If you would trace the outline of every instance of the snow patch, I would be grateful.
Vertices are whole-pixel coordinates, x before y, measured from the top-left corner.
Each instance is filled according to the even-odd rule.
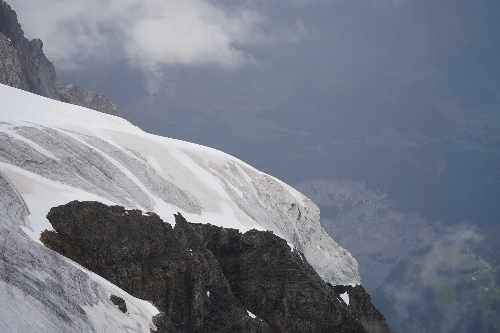
[[[349,305],[349,300],[350,302],[349,296],[347,292],[340,294],[340,296],[344,302],[348,305]]]

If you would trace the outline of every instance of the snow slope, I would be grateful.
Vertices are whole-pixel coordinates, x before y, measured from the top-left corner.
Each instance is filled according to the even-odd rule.
[[[94,200],[157,213],[166,222],[174,224],[173,213],[180,212],[189,221],[239,229],[242,233],[251,229],[270,230],[288,241],[291,246],[302,252],[323,279],[333,284],[359,284],[360,280],[356,262],[349,253],[334,242],[319,225],[319,210],[311,201],[289,186],[229,155],[203,146],[149,134],[134,126],[124,119],[42,97],[0,84],[0,259],[8,253],[12,266],[16,266],[14,260],[21,244],[26,258],[18,258],[21,263],[30,256],[41,262],[34,273],[20,265],[16,270],[37,286],[47,284],[50,290],[56,282],[69,281],[65,288],[81,288],[81,283],[94,291],[92,300],[75,296],[69,304],[87,304],[78,308],[87,314],[86,319],[94,329],[102,322],[102,309],[116,310],[105,295],[118,288],[106,284],[97,277],[70,262],[40,246],[39,236],[41,231],[52,228],[45,216],[52,207],[74,200]],[[151,311],[121,291],[115,292],[137,304],[135,323],[144,331],[149,331]],[[5,281],[5,276],[0,275],[0,299],[15,299],[27,291]],[[15,304],[5,303],[0,305],[0,328],[4,307],[16,309]],[[64,272],[65,276],[53,276],[55,264]],[[72,274],[77,274],[82,281],[71,279]],[[18,311],[29,311],[19,305]],[[126,321],[118,320],[118,324],[125,325]],[[4,240],[2,253],[2,235]]]

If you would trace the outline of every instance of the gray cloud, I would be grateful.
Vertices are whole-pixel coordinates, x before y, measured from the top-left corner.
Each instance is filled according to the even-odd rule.
[[[280,28],[270,32],[266,17],[254,8],[241,3],[230,8],[212,3],[206,0],[116,0],[94,1],[68,0],[64,1],[56,0],[33,1],[29,0],[11,0],[10,5],[17,11],[26,34],[30,38],[41,38],[45,43],[45,51],[49,58],[62,70],[77,69],[86,61],[108,61],[124,56],[132,64],[146,71],[156,71],[163,65],[216,65],[225,68],[233,68],[256,62],[252,55],[242,50],[241,46],[265,43],[278,39],[291,39],[298,33]]]
[[[396,325],[400,330],[404,327],[408,332],[468,332],[472,323],[475,314],[474,310],[477,306],[477,300],[474,296],[474,292],[461,286],[457,292],[456,283],[466,283],[457,274],[458,260],[457,251],[466,248],[470,241],[480,241],[480,236],[472,228],[461,225],[457,226],[421,256],[416,256],[405,259],[404,270],[398,279],[382,286],[383,296],[389,299],[398,318]],[[444,296],[438,296],[439,290],[442,292],[448,288],[448,292],[456,293],[456,300],[449,299],[447,313],[436,316],[436,312],[440,313],[442,309],[438,310],[436,306],[439,302],[438,298]],[[434,300],[429,299],[430,294]]]

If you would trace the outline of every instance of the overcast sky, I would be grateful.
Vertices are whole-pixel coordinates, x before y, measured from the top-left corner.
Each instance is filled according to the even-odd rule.
[[[119,103],[122,109],[139,100],[156,96],[166,103],[201,108],[230,108],[256,112],[271,108],[291,97],[298,84],[305,82],[310,89],[341,95],[363,86],[375,87],[377,94],[387,96],[388,100],[416,94],[414,90],[446,88],[456,95],[463,95],[471,103],[490,98],[498,87],[500,50],[500,4],[493,0],[277,0],[273,1],[247,0],[10,0],[9,4],[17,12],[26,37],[43,39],[45,53],[56,66],[60,84],[76,83],[88,89],[103,92]]]

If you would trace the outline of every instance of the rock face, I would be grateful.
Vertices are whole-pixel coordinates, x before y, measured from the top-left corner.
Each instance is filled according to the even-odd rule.
[[[375,307],[372,303],[370,296],[360,284],[356,286],[346,286],[346,291],[349,297],[350,301],[349,307],[353,315],[358,319],[368,332],[395,332],[385,321],[384,317]]]
[[[24,33],[20,25],[17,20],[17,15],[5,1],[0,0],[0,49],[1,53],[0,58],[1,62],[0,67],[2,71],[0,75],[1,83],[25,90],[36,94],[54,99],[59,100],[57,89],[57,79],[54,65],[48,60],[43,52],[43,44],[41,40],[37,39],[29,40],[24,37]]]
[[[174,229],[154,214],[147,216],[136,210],[128,211],[118,206],[109,207],[97,202],[84,203],[74,202],[52,209],[47,217],[53,224],[57,233],[46,231],[42,234],[41,241],[50,248],[64,255],[105,278],[134,296],[151,301],[166,314],[175,326],[175,332],[272,332],[266,323],[251,317],[233,294],[218,265],[212,254],[206,248],[200,247],[187,248],[185,241],[184,230],[178,228]]]
[[[72,84],[66,86],[58,88],[59,99],[64,102],[84,107],[108,114],[118,116],[122,116],[118,109],[118,105],[113,103],[109,98],[102,94],[99,95],[93,92],[88,91],[82,88]]]
[[[17,88],[22,88],[23,86],[21,80],[22,75],[21,68],[17,54],[17,50],[13,46],[10,39],[4,35],[5,34],[0,33],[0,83],[8,85]]]
[[[340,301],[340,296],[320,278],[298,251],[292,252],[286,242],[269,231],[263,232],[252,229],[243,235],[234,229],[229,229],[200,224],[192,225],[201,237],[203,243],[215,256],[234,293],[250,311],[267,322],[275,332],[365,332],[362,326],[353,318],[345,304]]]
[[[235,230],[210,225],[189,223],[178,213],[175,228],[164,222],[154,213],[144,215],[139,210],[127,210],[118,206],[109,206],[96,202],[82,202],[74,201],[65,205],[52,208],[47,217],[56,231],[44,231],[40,239],[48,247],[92,270],[136,297],[152,301],[164,314],[155,319],[160,325],[158,332],[380,332],[393,332],[379,313],[367,311],[369,298],[362,288],[353,287],[351,304],[360,304],[352,308],[344,303],[335,289],[323,281],[308,263],[300,252],[291,250],[287,242],[269,232],[252,230],[242,234]],[[380,321],[379,325],[361,325],[372,321]]]
[[[24,33],[17,19],[17,15],[5,1],[0,0],[0,83],[53,99],[81,106],[105,113],[121,117],[118,106],[103,94],[99,95],[74,85],[70,85],[57,88],[57,77],[54,65],[48,60],[43,51],[43,42],[39,39],[28,40],[24,37]]]

